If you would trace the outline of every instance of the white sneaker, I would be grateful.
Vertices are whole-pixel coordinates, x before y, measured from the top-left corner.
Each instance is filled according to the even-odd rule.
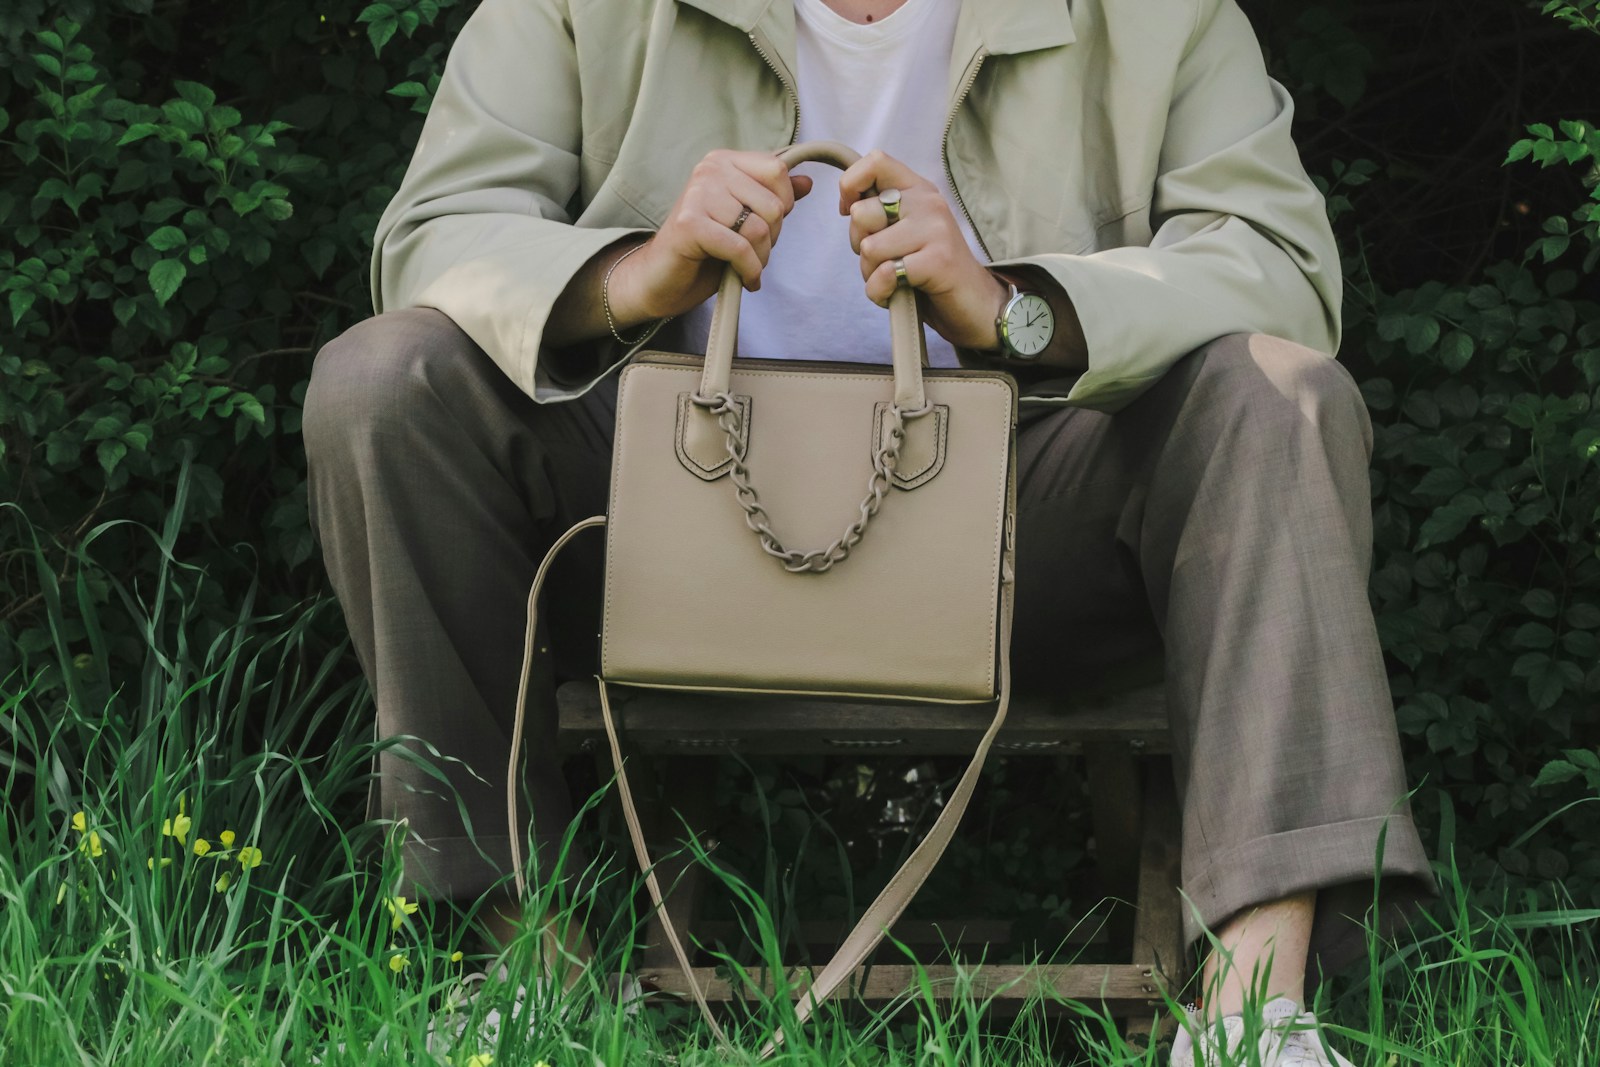
[[[484,1011],[476,1029],[469,1034],[476,1001],[484,994],[483,987],[490,976],[480,972],[465,976],[459,986],[448,995],[439,1017],[430,1029],[427,1048],[437,1054],[452,1051],[470,1038],[470,1044],[492,1049],[498,1045],[502,1024],[516,1019],[526,1025],[535,1017],[553,1008],[558,1022],[568,1021],[572,1006],[562,992],[546,977],[536,977],[531,986],[521,984],[509,992],[509,1001],[499,998]],[[638,1016],[645,993],[638,979],[630,974],[610,975],[607,984],[613,1001],[630,1017]],[[508,981],[508,969],[502,964],[495,975],[501,984]]]
[[[1254,1060],[1245,1047],[1245,1021],[1240,1015],[1225,1016],[1221,1021],[1221,1035],[1215,1022],[1203,1030],[1198,1018],[1192,1013],[1176,1036],[1170,1060],[1170,1067],[1254,1067],[1258,1061],[1260,1067],[1355,1067],[1352,1062],[1325,1044],[1314,1012],[1300,1011],[1298,1003],[1280,996],[1264,1006]]]

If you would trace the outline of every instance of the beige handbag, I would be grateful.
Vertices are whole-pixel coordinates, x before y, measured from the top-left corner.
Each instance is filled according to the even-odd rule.
[[[625,816],[652,900],[663,912],[663,926],[712,1031],[725,1043],[665,907],[634,808],[607,693],[607,685],[995,706],[992,723],[932,828],[812,983],[797,1009],[801,1022],[861,963],[908,904],[953,835],[1008,706],[1014,548],[1016,385],[1006,373],[987,370],[927,370],[914,291],[901,287],[890,300],[891,365],[734,359],[742,285],[730,267],[717,296],[705,358],[648,351],[620,372],[609,514],[580,522],[556,541],[538,570],[529,599],[526,651],[507,782],[508,818],[517,827],[515,785],[540,588],[553,558],[572,536],[593,526],[607,527],[600,695]],[[858,156],[844,145],[813,141],[782,152],[787,165],[816,160],[847,168]],[[513,828],[512,847],[519,896],[523,891],[519,838]]]

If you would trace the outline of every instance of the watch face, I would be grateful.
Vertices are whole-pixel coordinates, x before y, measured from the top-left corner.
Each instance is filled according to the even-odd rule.
[[[1005,319],[1006,327],[1005,334],[1008,345],[1020,357],[1037,357],[1048,345],[1053,337],[1054,327],[1053,314],[1047,300],[1036,294],[1020,294],[1006,309]]]

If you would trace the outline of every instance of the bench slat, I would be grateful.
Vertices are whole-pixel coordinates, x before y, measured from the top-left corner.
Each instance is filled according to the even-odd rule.
[[[611,687],[612,705],[630,752],[688,754],[726,750],[765,754],[835,754],[851,751],[925,755],[970,753],[994,714],[992,705],[961,706],[854,703]],[[996,744],[998,752],[1077,753],[1085,743],[1113,742],[1157,754],[1171,751],[1164,692],[1158,683],[1111,693],[1085,693],[1070,707],[1039,699],[1015,700]],[[561,742],[565,750],[589,750],[605,744],[597,687],[589,681],[565,683],[558,692]]]
[[[958,985],[955,968],[944,964],[926,967],[935,998],[948,999],[964,984],[975,998],[1019,1002],[1037,994],[1041,987],[1053,990],[1057,996],[1081,1001],[1140,1006],[1159,1001],[1160,978],[1144,966],[1095,964],[1037,965],[986,964],[961,968],[965,974]],[[884,1003],[907,993],[920,997],[915,967],[899,964],[858,968],[840,989],[840,997],[853,997],[871,1003]],[[637,974],[642,982],[663,992],[687,998],[691,995],[684,975],[677,968],[641,969]],[[741,998],[731,983],[711,967],[696,967],[694,973],[709,1002],[724,1003]],[[770,976],[765,976],[765,989],[770,995]]]

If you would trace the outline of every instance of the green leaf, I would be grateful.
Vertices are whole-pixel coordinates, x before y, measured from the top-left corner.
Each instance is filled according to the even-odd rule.
[[[333,261],[336,250],[336,244],[326,236],[316,236],[301,244],[301,253],[317,278],[322,278]]]
[[[1512,643],[1514,647],[1542,650],[1552,648],[1555,642],[1555,635],[1549,627],[1541,623],[1528,622],[1519,627],[1513,636]]]
[[[1520,600],[1524,608],[1537,617],[1548,619],[1555,618],[1558,612],[1557,598],[1554,593],[1546,589],[1532,589]]]
[[[1475,350],[1475,343],[1470,335],[1461,330],[1452,330],[1444,339],[1441,345],[1441,360],[1445,367],[1452,372],[1459,372],[1470,362]]]
[[[46,54],[39,54],[32,57],[43,72],[53,77],[58,77],[62,75],[63,69],[60,59],[54,56]]]
[[[190,81],[175,81],[173,85],[181,98],[202,111],[211,108],[215,104],[216,96],[213,90],[202,84]]]
[[[13,318],[13,326],[18,325],[23,317],[36,301],[37,293],[30,290],[15,289],[11,292],[9,298],[10,307]]]
[[[1419,532],[1417,545],[1418,549],[1447,542],[1458,536],[1481,510],[1480,506],[1474,502],[1454,501],[1435,510],[1423,524]]]
[[[1418,315],[1408,318],[1405,329],[1405,341],[1407,349],[1413,354],[1420,354],[1432,348],[1439,340],[1441,329],[1439,321],[1431,317]]]
[[[1560,131],[1573,141],[1584,141],[1590,131],[1588,124],[1584,122],[1572,120],[1564,120],[1559,123]]]
[[[152,123],[137,123],[129,127],[117,143],[119,147],[138,141],[161,132],[162,127]]]
[[[252,395],[240,393],[235,397],[236,411],[251,421],[259,425],[264,425],[266,421],[265,411],[261,402]]]
[[[1437,468],[1427,472],[1417,483],[1414,491],[1419,495],[1444,500],[1450,499],[1467,486],[1466,479],[1460,471],[1454,468]]]
[[[1571,665],[1555,661],[1549,661],[1528,678],[1528,693],[1537,711],[1547,711],[1556,704],[1568,687],[1570,679],[1569,672],[1565,669]]]
[[[188,238],[181,229],[173,226],[163,226],[150,235],[146,242],[157,251],[166,252],[187,246]]]
[[[1524,139],[1516,142],[1512,145],[1502,165],[1518,162],[1529,157],[1533,150],[1534,142],[1530,140]]]
[[[1600,603],[1590,602],[1579,602],[1569,607],[1564,616],[1567,625],[1579,629],[1585,630],[1600,629]]]
[[[197,134],[203,131],[206,123],[201,109],[187,100],[172,100],[163,105],[162,112],[172,124],[191,134]]]
[[[119,440],[105,440],[97,447],[97,456],[102,467],[109,476],[115,469],[126,455],[128,450],[127,446]]]
[[[96,419],[85,438],[89,441],[102,440],[119,437],[127,423],[126,418],[115,415],[106,415]]]
[[[380,54],[383,48],[393,37],[398,29],[398,21],[393,19],[377,21],[369,25],[368,30],[369,38],[373,46],[375,55]]]
[[[164,259],[159,261],[150,269],[149,276],[150,285],[156,296],[159,305],[164,306],[176,292],[186,277],[187,269],[180,259]]]
[[[1564,760],[1554,760],[1549,762],[1542,768],[1532,784],[1534,788],[1539,788],[1562,784],[1579,776],[1580,770],[1573,764]]]
[[[1440,423],[1440,414],[1438,405],[1432,396],[1425,392],[1416,392],[1407,396],[1402,406],[1402,411],[1413,423],[1428,429],[1437,429]]]

